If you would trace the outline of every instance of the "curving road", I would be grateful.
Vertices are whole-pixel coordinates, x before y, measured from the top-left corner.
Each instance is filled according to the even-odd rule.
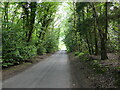
[[[70,88],[71,81],[70,70],[68,59],[68,57],[65,51],[58,51],[58,52],[47,58],[43,60],[37,64],[21,73],[11,78],[4,81],[3,84],[3,88]]]

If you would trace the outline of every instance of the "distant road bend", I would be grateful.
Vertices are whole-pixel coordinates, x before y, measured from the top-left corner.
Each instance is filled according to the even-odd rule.
[[[68,57],[65,51],[59,51],[57,52],[51,56],[41,61],[37,64],[21,73],[11,78],[4,81],[3,82],[3,88],[70,88],[70,82],[71,84],[70,80],[71,82],[70,78],[71,80],[70,73],[70,69],[68,59]]]

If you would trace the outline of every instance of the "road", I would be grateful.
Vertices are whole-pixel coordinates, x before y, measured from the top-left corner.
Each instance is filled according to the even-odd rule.
[[[65,51],[59,51],[57,52],[51,56],[41,61],[30,68],[19,74],[11,78],[4,81],[3,82],[3,88],[70,88],[71,80],[70,72],[70,68],[69,64],[68,57]]]

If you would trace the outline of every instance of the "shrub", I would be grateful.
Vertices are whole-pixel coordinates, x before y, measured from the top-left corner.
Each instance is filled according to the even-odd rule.
[[[40,55],[47,53],[46,52],[45,46],[44,48],[43,45],[39,44],[41,45],[38,45],[37,54]]]
[[[76,56],[81,52],[75,52],[74,55]]]

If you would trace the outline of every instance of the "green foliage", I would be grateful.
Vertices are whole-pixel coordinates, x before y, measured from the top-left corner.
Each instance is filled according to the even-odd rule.
[[[108,67],[103,67],[102,64],[100,64],[98,60],[93,60],[91,64],[92,68],[95,70],[96,74],[102,74],[106,72],[107,68]]]
[[[36,56],[37,52],[37,48],[33,45],[28,45],[30,46],[24,46],[26,47],[19,48],[20,52],[20,55],[24,58],[22,59],[26,59]]]
[[[74,55],[80,57],[78,58],[82,61],[85,61],[90,60],[89,55],[88,57],[88,53],[84,52],[80,52],[76,51],[78,52],[74,52]]]
[[[78,55],[79,57],[84,55],[86,53],[79,53]]]
[[[44,54],[48,52],[55,52],[57,49],[58,51],[58,39],[59,39],[58,35],[54,35],[60,31],[52,32],[55,30],[53,24],[55,23],[54,19],[56,14],[55,14],[58,8],[59,4],[58,2],[44,2],[40,3],[32,2],[13,2],[15,3],[10,2],[6,2],[1,4],[0,4],[1,6],[0,10],[1,8],[0,14],[3,16],[0,16],[2,21],[2,55],[3,53],[2,66],[5,67],[10,67],[8,66],[19,64],[23,62],[27,59],[29,59],[36,56],[37,54],[39,55]],[[47,34],[48,33],[50,34]]]
[[[72,11],[72,13],[67,20],[66,23],[67,30],[65,32],[65,37],[64,41],[66,45],[68,53],[69,52],[74,52],[78,51],[79,52],[83,52],[87,53],[91,55],[101,55],[101,59],[107,59],[107,53],[119,53],[120,49],[120,28],[118,28],[118,26],[120,23],[120,18],[118,14],[120,11],[119,6],[120,8],[120,4],[118,3],[110,3],[102,2],[97,3],[81,2],[73,2],[71,6],[72,8],[71,13]],[[77,55],[77,54],[78,53],[74,54]]]
[[[82,52],[75,52],[74,55],[80,57],[86,54]]]
[[[78,56],[80,52],[75,52],[74,55],[77,56]]]
[[[47,53],[46,52],[46,48],[41,44],[38,45],[37,54],[39,55]]]
[[[2,66],[5,67],[12,66],[14,64],[12,63],[3,63]]]
[[[44,46],[46,49],[47,54],[48,53],[52,53],[58,50],[59,42],[59,31],[55,29],[52,29],[48,28],[48,33],[47,31],[44,39]],[[53,25],[52,23],[51,26]]]
[[[119,66],[114,69],[120,70],[120,66]]]
[[[47,38],[45,41],[45,46],[47,53],[51,53],[56,51],[57,49],[58,51],[58,40],[56,39],[57,38],[52,35],[47,35],[48,40]],[[56,40],[53,40],[54,39]]]

